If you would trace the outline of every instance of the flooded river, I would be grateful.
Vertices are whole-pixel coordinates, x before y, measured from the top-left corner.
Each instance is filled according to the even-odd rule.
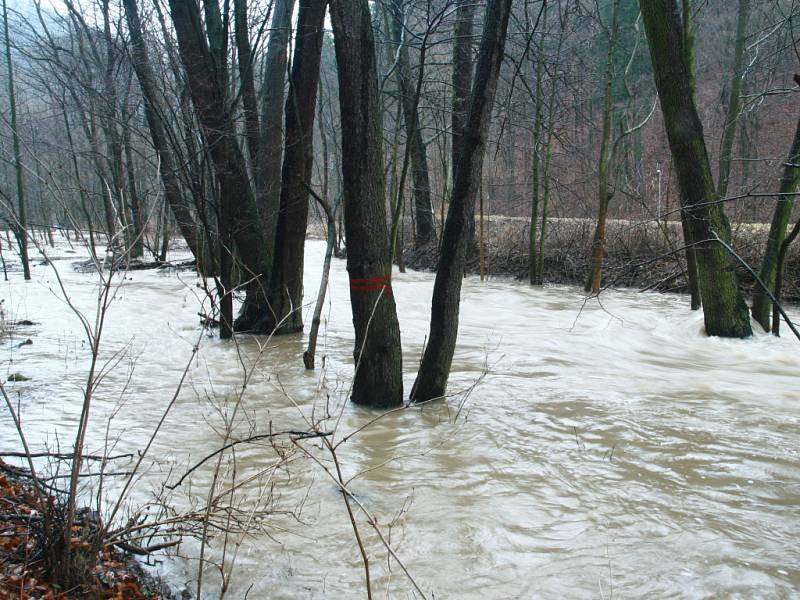
[[[504,280],[482,282],[470,277],[464,283],[460,333],[449,389],[455,393],[477,384],[469,396],[454,394],[448,401],[391,413],[367,426],[339,447],[338,459],[350,489],[372,516],[426,598],[626,598],[792,597],[800,586],[800,343],[792,337],[777,339],[761,333],[746,341],[705,338],[701,315],[689,313],[685,297],[620,291],[604,292],[601,305],[570,287],[537,288]],[[131,271],[115,293],[102,336],[101,357],[115,361],[99,387],[92,410],[88,452],[99,452],[112,443],[114,454],[142,449],[169,403],[188,363],[188,377],[161,429],[129,502],[135,507],[221,445],[229,421],[233,439],[271,431],[304,430],[315,419],[338,440],[372,421],[377,414],[346,403],[352,364],[353,337],[344,261],[334,261],[318,351],[318,371],[303,371],[303,338],[265,340],[242,336],[237,344],[201,334],[198,323],[203,295],[192,272]],[[250,537],[232,536],[225,550],[219,534],[204,554],[231,574],[227,598],[365,598],[363,566],[341,493],[322,467],[334,468],[317,440],[301,441],[307,455],[284,438],[276,448],[265,442],[238,446],[224,455],[218,479],[219,490],[241,482],[234,495],[239,518],[258,530]],[[36,323],[2,339],[3,378],[19,371],[32,381],[7,384],[33,449],[69,447],[77,424],[90,354],[81,323],[66,304],[51,267],[39,265],[26,285],[18,272],[1,288],[6,320],[30,319]],[[396,274],[394,285],[402,332],[406,391],[410,390],[428,326],[432,274]],[[375,598],[421,597],[359,511],[358,523],[369,557]],[[72,264],[83,256],[58,248],[55,262],[71,302],[94,321],[98,275],[74,271]],[[157,568],[179,587],[196,588],[200,544],[190,540]],[[205,505],[217,462],[210,460],[171,494],[178,510]],[[305,290],[316,291],[324,244],[308,242]],[[10,417],[3,411],[0,421],[0,448],[17,451],[19,444]],[[220,597],[220,569],[210,565],[204,572],[203,597]],[[249,510],[268,505],[272,514],[260,518]],[[270,468],[283,452],[287,465]],[[112,468],[124,471],[131,463],[117,461]]]

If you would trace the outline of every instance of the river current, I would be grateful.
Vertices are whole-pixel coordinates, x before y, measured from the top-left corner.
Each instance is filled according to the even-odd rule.
[[[788,332],[780,339],[761,333],[742,341],[705,337],[700,312],[690,313],[686,297],[621,290],[604,292],[599,303],[572,286],[534,287],[507,280],[464,280],[459,336],[447,400],[378,416],[346,402],[352,365],[353,336],[344,261],[334,259],[314,372],[303,370],[304,337],[218,339],[201,331],[198,313],[208,309],[194,272],[167,270],[132,271],[117,278],[100,345],[101,359],[112,361],[92,404],[87,452],[127,453],[143,449],[173,396],[186,365],[188,376],[154,441],[129,502],[142,507],[166,480],[174,483],[184,471],[228,441],[271,431],[306,430],[311,422],[343,441],[336,454],[349,487],[427,598],[789,598],[800,588],[800,343]],[[248,537],[217,535],[204,555],[230,575],[226,598],[365,598],[363,564],[341,493],[323,468],[334,469],[331,457],[316,439],[300,441],[305,453],[283,436],[277,443],[240,444],[223,455],[216,490],[242,485],[220,501],[234,500],[238,518],[254,530]],[[5,319],[35,321],[2,338],[3,379],[18,371],[32,380],[6,384],[33,450],[69,448],[78,423],[90,354],[85,332],[57,284],[56,267],[70,302],[95,324],[99,276],[72,268],[86,253],[62,245],[51,251],[52,265],[36,264],[29,284],[16,272],[1,286]],[[393,286],[401,325],[406,393],[410,390],[429,323],[433,274],[410,272],[394,275]],[[374,598],[422,597],[354,503],[358,526],[369,556]],[[188,539],[171,558],[160,557],[155,568],[176,586],[196,590],[200,543]],[[201,508],[206,503],[217,462],[210,459],[169,496],[176,509]],[[317,290],[325,244],[307,242],[305,288],[309,301]],[[21,446],[6,410],[0,415],[0,448],[11,451]],[[203,597],[220,597],[220,569],[210,564],[204,571]],[[121,460],[110,470],[125,471],[133,463]],[[313,305],[302,307],[309,324]],[[89,482],[86,497],[98,490]]]

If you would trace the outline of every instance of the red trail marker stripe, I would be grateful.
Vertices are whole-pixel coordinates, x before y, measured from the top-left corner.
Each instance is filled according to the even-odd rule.
[[[364,293],[369,292],[378,292],[384,290],[387,295],[391,293],[391,279],[389,275],[366,278],[350,278],[350,287],[351,291]]]

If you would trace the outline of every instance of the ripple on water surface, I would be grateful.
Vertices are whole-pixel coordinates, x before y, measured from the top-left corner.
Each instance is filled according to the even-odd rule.
[[[800,415],[797,410],[800,351],[796,340],[759,334],[746,341],[710,339],[702,335],[702,315],[689,312],[683,297],[605,291],[600,306],[572,287],[534,288],[509,281],[465,279],[459,339],[450,390],[468,389],[486,368],[487,374],[459,411],[462,398],[386,415],[341,445],[338,458],[357,498],[375,517],[422,588],[440,598],[583,597],[790,597],[800,585]],[[326,361],[326,374],[304,372],[300,358],[306,341],[299,335],[270,341],[243,336],[238,347],[204,335],[198,329],[201,296],[193,274],[140,270],[128,276],[110,309],[101,347],[101,357],[119,361],[97,393],[88,447],[95,452],[105,444],[106,418],[113,417],[109,431],[118,451],[141,449],[174,392],[182,370],[188,366],[188,380],[155,443],[155,464],[133,494],[133,502],[143,502],[171,468],[179,472],[219,447],[222,418],[233,416],[234,399],[243,394],[235,425],[237,434],[307,427],[304,419],[332,413],[341,433],[356,431],[377,415],[345,403],[352,367],[352,325],[344,263],[335,259],[318,352]],[[360,559],[339,491],[317,464],[300,456],[272,482],[277,507],[294,513],[272,515],[270,533],[243,541],[229,595],[269,598],[347,598],[363,586]],[[81,391],[90,357],[78,320],[66,308],[50,268],[36,266],[34,283],[4,283],[5,307],[11,315],[36,321],[32,345],[16,347],[22,337],[4,339],[6,372],[23,372],[34,379],[7,386],[19,402],[31,443],[68,444],[80,413]],[[407,390],[427,332],[433,276],[410,272],[395,275],[394,287],[402,328]],[[385,549],[362,518],[360,528],[370,552],[376,588],[392,597],[406,597],[411,587],[395,564],[389,572]],[[93,275],[72,270],[66,254],[57,264],[73,303],[91,316],[98,291]],[[268,469],[277,450],[265,443],[236,451],[236,473],[242,479]],[[174,497],[186,505],[204,501],[213,470],[201,467]],[[305,290],[316,290],[323,248],[319,242],[308,242]],[[175,560],[163,567],[179,581],[193,578],[195,562]],[[3,414],[0,434],[5,449],[18,447],[11,420]],[[242,393],[244,369],[251,375]],[[327,464],[324,452],[308,447]],[[212,572],[208,594],[214,597]]]

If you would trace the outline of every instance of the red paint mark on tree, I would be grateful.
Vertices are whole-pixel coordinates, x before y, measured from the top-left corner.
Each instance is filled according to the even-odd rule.
[[[392,294],[391,281],[391,275],[386,275],[369,278],[350,278],[350,286],[351,292],[359,292],[363,293],[374,292],[379,292],[383,290],[383,293],[388,296]]]

